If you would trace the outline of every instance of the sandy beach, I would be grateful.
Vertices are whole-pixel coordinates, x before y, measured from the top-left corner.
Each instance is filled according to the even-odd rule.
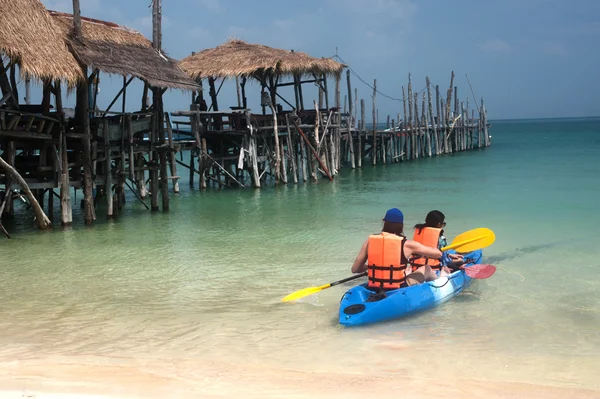
[[[35,398],[39,399],[80,398],[92,399],[111,398],[276,398],[362,398],[366,395],[386,396],[392,392],[399,394],[404,398],[529,398],[533,399],[600,398],[600,391],[574,387],[564,387],[530,384],[505,381],[489,381],[472,378],[414,378],[401,373],[382,377],[362,374],[306,372],[249,367],[241,364],[185,362],[177,365],[164,365],[158,374],[155,368],[146,368],[142,363],[138,366],[115,366],[71,364],[67,363],[51,365],[42,361],[29,361],[0,368],[0,398]]]

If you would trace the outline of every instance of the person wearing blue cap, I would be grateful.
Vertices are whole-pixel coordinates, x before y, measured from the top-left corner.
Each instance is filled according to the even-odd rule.
[[[382,233],[370,235],[368,240],[363,245],[352,266],[352,273],[360,273],[368,271],[368,288],[384,290],[395,289],[425,281],[435,280],[437,276],[433,270],[428,266],[414,272],[410,266],[409,259],[420,256],[436,259],[442,258],[442,252],[436,248],[429,247],[412,240],[405,239],[404,230],[404,215],[398,208],[392,208],[387,211],[383,219]]]

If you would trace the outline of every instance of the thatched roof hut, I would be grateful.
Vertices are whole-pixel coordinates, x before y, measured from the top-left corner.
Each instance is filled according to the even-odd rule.
[[[221,45],[211,49],[207,49],[183,59],[179,64],[181,68],[194,78],[217,77],[223,78],[239,76],[253,76],[257,77],[269,72],[274,75],[313,74],[338,75],[346,66],[330,58],[318,58],[312,57],[302,52],[284,50],[257,44],[250,44],[238,39],[232,39]]]
[[[4,52],[10,59],[18,64],[22,75],[28,74],[34,78],[54,80],[58,79],[67,81],[70,85],[74,85],[83,75],[76,60],[69,51],[63,37],[61,36],[53,19],[48,15],[47,11],[39,0],[0,0],[0,53]]]
[[[179,68],[176,61],[157,51],[152,47],[152,43],[140,33],[132,29],[109,22],[82,17],[82,42],[74,40],[72,36],[73,15],[51,11],[49,12],[59,27],[60,33],[69,44],[78,59],[88,66],[110,74],[117,74],[125,76],[132,75],[145,81],[154,87],[175,88],[186,90],[198,90],[197,84]]]

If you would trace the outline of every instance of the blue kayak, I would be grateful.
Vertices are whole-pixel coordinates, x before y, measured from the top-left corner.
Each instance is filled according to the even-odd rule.
[[[385,292],[385,298],[379,299],[375,296],[376,292],[368,289],[366,283],[353,287],[344,294],[340,302],[339,311],[339,323],[345,326],[354,326],[380,322],[404,317],[433,308],[453,298],[470,285],[473,279],[467,276],[463,270],[458,270],[450,275],[428,282]],[[471,260],[465,267],[480,263],[482,258],[481,249],[467,254],[463,254],[465,258]]]

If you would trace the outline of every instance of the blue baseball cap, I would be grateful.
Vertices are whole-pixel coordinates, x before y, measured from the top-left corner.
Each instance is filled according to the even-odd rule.
[[[392,208],[387,211],[383,220],[388,222],[395,223],[403,223],[403,214],[400,210],[396,208]]]

